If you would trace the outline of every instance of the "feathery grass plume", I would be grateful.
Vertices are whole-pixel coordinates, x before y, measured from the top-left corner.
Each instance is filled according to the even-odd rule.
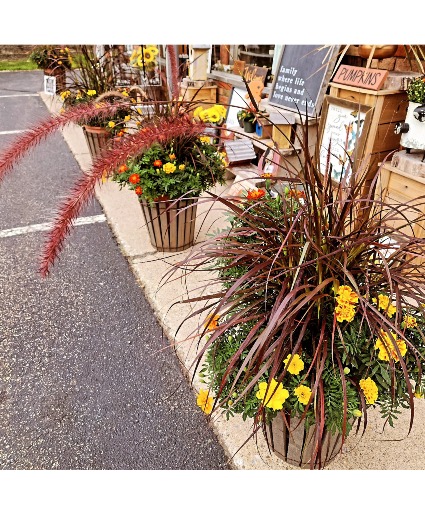
[[[179,97],[179,91],[178,68],[178,61],[175,47],[172,45],[167,45],[167,51],[169,58],[170,67],[171,73],[171,91],[172,99],[177,100]]]
[[[76,183],[60,208],[53,227],[48,236],[41,260],[40,273],[45,276],[63,248],[64,242],[72,227],[73,222],[77,217],[87,202],[94,194],[96,184],[104,174],[109,175],[130,158],[136,157],[156,142],[165,143],[183,135],[188,136],[202,134],[204,124],[193,124],[188,117],[181,116],[176,118],[174,117],[146,126],[143,130],[126,136],[116,143],[113,148],[103,153],[93,164],[89,171],[85,173]]]
[[[310,153],[306,123],[300,132],[299,143],[302,149],[298,171],[281,164],[281,178],[267,179],[264,194],[234,198],[210,195],[229,212],[231,219],[229,227],[199,245],[169,271],[163,281],[207,270],[212,273],[210,286],[217,292],[204,296],[193,290],[182,303],[205,303],[191,316],[206,319],[219,315],[219,325],[204,339],[207,330],[201,323],[194,334],[199,335],[197,355],[192,364],[193,375],[199,371],[215,399],[213,412],[221,408],[228,418],[237,412],[254,420],[253,435],[260,425],[264,428],[281,412],[287,427],[291,418],[297,417],[315,429],[311,467],[323,466],[321,452],[326,432],[339,432],[344,440],[354,424],[354,413],[361,411],[364,430],[367,423],[367,408],[377,405],[388,423],[392,425],[400,408],[410,408],[410,433],[414,415],[413,380],[419,390],[425,387],[422,371],[425,364],[425,277],[424,270],[425,239],[413,236],[414,225],[424,226],[425,218],[422,209],[424,198],[404,203],[385,201],[366,190],[367,183],[375,189],[377,176],[368,178],[361,163],[352,163],[351,179],[332,180],[330,167],[320,168],[318,147]],[[257,396],[259,383],[266,382],[270,389],[274,380],[290,393],[280,412],[269,408]],[[302,360],[304,368],[294,376],[285,362],[290,354]],[[300,385],[306,386],[312,394],[305,405],[299,402],[294,391]],[[418,324],[410,330],[404,321],[409,313]]]
[[[105,102],[96,106],[93,104],[82,104],[59,114],[50,116],[41,122],[33,126],[17,137],[7,146],[0,156],[0,182],[6,174],[31,150],[53,133],[71,123],[87,123],[94,117],[106,119],[115,115],[115,113],[124,107],[128,108],[130,104],[127,102],[118,102],[111,104]]]

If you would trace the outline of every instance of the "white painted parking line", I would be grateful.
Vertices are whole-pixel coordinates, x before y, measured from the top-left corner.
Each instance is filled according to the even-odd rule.
[[[36,224],[20,227],[10,229],[0,230],[0,238],[14,236],[36,232],[44,231],[48,231],[52,229],[52,223],[44,223],[40,224]],[[102,222],[106,221],[106,217],[103,213],[102,215],[97,215],[86,217],[77,218],[73,225],[76,226],[84,225]]]
[[[25,130],[11,130],[9,131],[0,131],[0,135],[12,134],[16,134],[25,132]]]
[[[17,97],[15,98],[22,97],[35,97],[40,95],[37,93],[30,94],[29,92],[29,94],[25,94],[7,95],[0,95],[0,98],[12,98]]]

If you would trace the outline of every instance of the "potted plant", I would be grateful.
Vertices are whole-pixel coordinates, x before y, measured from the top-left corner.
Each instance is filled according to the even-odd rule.
[[[241,114],[239,115],[238,119],[241,119],[243,122],[243,127],[245,132],[248,133],[254,133],[256,129],[256,117],[254,111],[250,109],[243,109]]]
[[[168,165],[165,170],[162,166],[163,176],[157,186],[145,184],[145,200],[160,201],[158,196],[168,195],[173,203],[177,202],[177,190],[184,191],[184,200],[200,193],[203,189],[223,180],[225,166],[223,156],[218,153],[218,148],[200,139],[207,125],[203,122],[194,120],[189,113],[193,112],[194,106],[192,102],[183,102],[179,97],[178,70],[178,61],[174,46],[167,46],[171,70],[169,100],[158,102],[148,97],[140,104],[134,103],[134,99],[122,95],[113,102],[101,101],[96,102],[90,101],[71,106],[35,124],[32,129],[19,135],[4,148],[0,156],[0,181],[27,152],[54,132],[72,123],[85,125],[94,119],[108,123],[122,111],[131,110],[131,126],[94,160],[89,170],[85,170],[62,202],[49,235],[42,255],[40,271],[43,276],[47,275],[63,247],[64,242],[76,219],[85,205],[94,196],[96,185],[120,172],[123,166],[127,166],[133,170],[138,166],[143,180],[148,180],[148,174],[152,171],[149,160],[156,151]],[[183,166],[194,173],[194,177],[184,174],[183,168],[174,174],[171,152],[175,154],[179,167]],[[184,178],[180,185],[171,185],[179,177]],[[137,187],[129,174],[128,183]],[[160,184],[167,185],[166,191],[161,190]],[[183,156],[183,149],[187,150],[188,154]],[[144,154],[148,162],[143,164]],[[164,225],[163,230],[167,231],[168,227]],[[142,197],[141,191],[135,192]],[[156,173],[161,174],[159,167]]]
[[[423,396],[425,383],[422,371],[425,364],[425,337],[423,332],[425,311],[425,275],[419,258],[425,250],[425,241],[409,234],[412,210],[417,212],[415,223],[424,223],[420,198],[414,207],[400,202],[389,204],[365,192],[365,176],[355,169],[349,183],[343,178],[337,183],[331,180],[331,169],[321,173],[318,148],[310,155],[307,136],[300,140],[304,154],[297,170],[281,164],[288,179],[279,179],[276,173],[279,154],[276,150],[272,173],[264,174],[266,188],[250,190],[239,198],[214,197],[231,215],[230,225],[198,246],[175,266],[170,275],[209,271],[216,293],[191,296],[183,302],[205,303],[195,313],[204,320],[195,332],[200,335],[193,366],[203,382],[197,401],[201,409],[210,416],[223,413],[227,418],[238,415],[253,422],[252,436],[262,429],[270,447],[285,461],[300,467],[323,468],[335,457],[352,428],[366,427],[368,411],[377,407],[388,424],[393,425],[401,409],[410,408],[413,416],[414,398]],[[276,183],[287,181],[279,188],[271,189],[271,179]],[[217,275],[221,286],[217,293]]]
[[[134,103],[134,98],[130,98],[130,87],[118,87],[119,77],[119,70],[115,70],[113,63],[119,59],[118,51],[107,50],[102,56],[97,56],[91,47],[85,45],[77,46],[74,61],[74,68],[68,75],[68,87],[60,94],[65,110],[75,106],[87,103],[99,104],[101,102],[107,102],[112,103],[126,98]],[[121,137],[127,129],[127,125],[130,120],[132,111],[131,106],[126,106],[109,119],[103,119],[95,116],[82,124],[85,137],[92,157],[97,158],[104,149],[111,145],[115,137]]]
[[[159,251],[182,251],[193,245],[195,233],[197,199],[200,194],[217,183],[224,184],[225,166],[224,156],[210,141],[209,136],[191,136],[181,135],[162,144],[156,142],[137,157],[129,160],[117,170],[113,176],[114,181],[133,190],[138,197],[148,229],[152,245]]]
[[[220,136],[220,127],[222,127],[225,120],[226,119],[227,109],[223,106],[219,104],[216,104],[208,107],[201,105],[196,108],[193,113],[194,119],[202,122],[207,123],[211,126],[205,129],[205,133],[213,136]],[[212,142],[219,143],[216,139],[212,138]]]
[[[44,75],[56,77],[56,92],[58,93],[66,89],[66,70],[72,70],[73,60],[69,48],[64,46],[62,47],[58,47],[50,45],[37,45],[32,51],[29,57],[31,61],[35,63],[39,69],[44,70]]]

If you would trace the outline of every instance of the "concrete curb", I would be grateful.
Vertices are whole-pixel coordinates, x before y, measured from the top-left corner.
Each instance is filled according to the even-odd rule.
[[[186,284],[178,281],[165,283],[158,289],[171,264],[181,259],[184,253],[159,253],[151,246],[138,201],[135,195],[127,190],[120,190],[116,183],[108,181],[97,188],[96,197],[101,205],[119,246],[154,311],[170,342],[174,345],[186,377],[191,381],[191,365],[196,355],[191,339],[199,321],[187,318],[192,309],[174,303],[184,296],[187,289],[197,288],[203,283],[199,274],[196,279],[190,276]],[[410,413],[407,409],[400,416],[396,428],[385,428],[384,434],[378,410],[368,410],[368,427],[363,437],[350,435],[342,452],[326,469],[333,470],[387,469],[412,470],[425,469],[425,457],[419,450],[425,445],[425,401],[415,398],[415,421],[411,434],[407,436]],[[238,415],[227,422],[223,416],[215,416],[210,422],[229,459],[230,466],[235,469],[268,470],[291,470],[295,469],[269,453],[263,434],[257,435],[256,440],[249,438],[251,431],[251,421],[244,422]],[[91,164],[91,158],[81,127],[74,125],[62,130],[63,136],[82,170],[88,170]],[[199,229],[198,242],[211,232],[210,226],[217,227],[224,223],[220,212],[207,213],[206,208],[198,213],[197,232]],[[62,105],[58,97],[39,93],[51,113],[57,113]],[[202,385],[195,376],[192,383],[196,392]],[[186,321],[176,337],[177,329],[186,317]]]

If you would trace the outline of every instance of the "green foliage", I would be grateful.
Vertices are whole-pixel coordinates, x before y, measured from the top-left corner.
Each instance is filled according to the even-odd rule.
[[[48,45],[46,46],[36,46],[30,54],[29,58],[39,69],[55,69],[59,68],[70,69],[72,68],[73,60],[70,52],[67,47],[57,47]]]
[[[16,71],[33,70],[39,67],[34,63],[28,59],[18,59],[16,60],[7,61],[3,60],[0,60],[0,71]]]
[[[418,77],[411,81],[408,86],[407,90],[408,100],[411,102],[423,104],[425,103],[425,77]]]
[[[138,158],[130,160],[125,167],[120,169],[112,178],[122,186],[126,186],[137,193],[140,199],[144,199],[150,202],[161,199],[177,199],[185,195],[189,197],[197,196],[217,183],[224,184],[225,163],[222,155],[218,152],[217,147],[209,142],[209,138],[188,138],[183,136],[173,140],[170,144],[165,145],[155,144],[148,149]]]

